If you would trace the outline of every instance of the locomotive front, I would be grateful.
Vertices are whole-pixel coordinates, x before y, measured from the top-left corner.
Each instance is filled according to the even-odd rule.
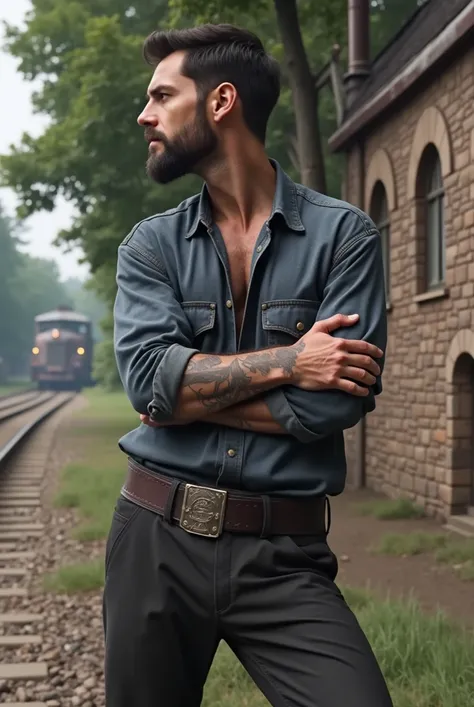
[[[86,317],[70,310],[58,310],[53,312],[42,314],[35,318],[35,341],[32,349],[31,368],[31,377],[40,389],[74,389],[79,390],[83,387],[91,384],[92,350],[92,341],[90,320]]]

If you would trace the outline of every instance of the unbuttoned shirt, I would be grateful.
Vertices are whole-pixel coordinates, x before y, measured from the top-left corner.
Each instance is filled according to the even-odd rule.
[[[292,345],[317,322],[338,313],[359,315],[359,322],[332,335],[369,341],[385,351],[387,331],[382,252],[379,232],[366,214],[350,204],[323,195],[293,182],[275,161],[271,160],[277,176],[272,212],[259,233],[253,253],[249,286],[240,337],[237,332],[227,253],[222,236],[213,220],[207,188],[170,210],[139,222],[118,247],[117,290],[114,312],[114,342],[118,368],[125,391],[137,413],[152,414],[157,421],[172,421],[183,373],[195,353],[226,354]],[[383,390],[380,376],[367,397],[360,397],[338,390],[307,391],[289,383],[269,391],[263,395],[274,419],[286,430],[286,434],[274,435],[199,421],[155,428],[142,423],[120,439],[119,445],[126,454],[155,470],[190,483],[281,496],[337,495],[345,488],[346,464],[343,433],[375,408],[375,397]],[[384,358],[378,361],[383,371]]]

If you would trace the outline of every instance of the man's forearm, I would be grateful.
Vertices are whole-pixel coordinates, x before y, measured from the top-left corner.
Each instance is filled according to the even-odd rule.
[[[268,434],[287,435],[288,433],[279,423],[275,421],[265,401],[259,398],[240,403],[226,409],[218,413],[212,413],[205,418],[204,421],[239,429]]]
[[[182,421],[203,419],[212,413],[217,413],[224,409],[247,400],[261,393],[292,381],[299,348],[297,344],[293,346],[269,349],[234,355],[212,355],[196,354],[190,360],[183,376],[176,406],[172,418]]]

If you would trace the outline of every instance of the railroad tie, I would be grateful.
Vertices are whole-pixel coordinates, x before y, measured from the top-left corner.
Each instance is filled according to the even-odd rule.
[[[16,613],[0,613],[0,624],[32,624],[36,622],[40,621],[44,618],[42,614]]]
[[[5,680],[32,680],[44,678],[48,676],[48,668],[46,663],[42,662],[29,662],[25,663],[0,663],[0,679]]]
[[[28,644],[33,645],[38,645],[42,643],[42,637],[38,635],[21,634],[23,635],[0,635],[0,647],[15,647]]]

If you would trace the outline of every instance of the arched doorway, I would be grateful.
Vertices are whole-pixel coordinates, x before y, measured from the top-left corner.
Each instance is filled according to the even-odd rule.
[[[458,357],[455,362],[452,375],[452,469],[453,503],[451,513],[456,514],[472,513],[474,508],[474,359],[469,353],[463,352]]]

